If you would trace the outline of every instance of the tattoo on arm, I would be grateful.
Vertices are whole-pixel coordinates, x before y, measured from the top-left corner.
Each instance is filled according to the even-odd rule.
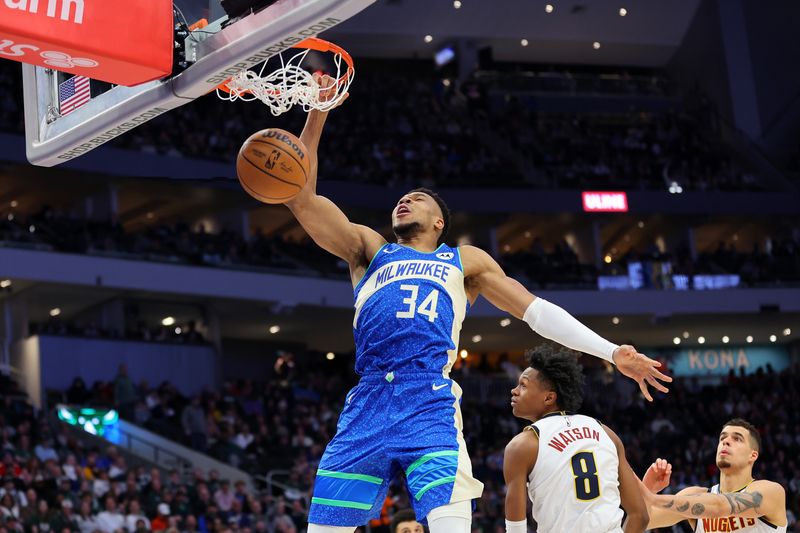
[[[753,509],[760,512],[760,507],[763,501],[763,495],[759,492],[755,491],[753,492],[731,493],[718,494],[725,498],[730,508],[730,515],[739,515],[751,509]],[[673,509],[679,513],[686,513],[691,508],[691,515],[695,517],[701,516],[707,513],[706,505],[699,503],[692,504],[692,501],[696,501],[697,497],[688,496],[684,498],[671,498],[660,506],[666,509]]]
[[[733,497],[735,504],[735,513],[741,513],[751,508],[758,511],[763,499],[763,495],[759,492],[756,491],[751,493],[746,492],[736,493]]]
[[[731,495],[724,493],[723,495],[725,496],[727,500],[730,507],[730,512],[732,516],[735,512],[735,508],[734,501]]]

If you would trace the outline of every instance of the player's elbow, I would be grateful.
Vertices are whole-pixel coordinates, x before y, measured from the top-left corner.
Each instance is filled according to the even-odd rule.
[[[641,508],[637,508],[630,511],[626,510],[627,515],[625,525],[625,533],[631,533],[635,532],[639,533],[643,532],[647,529],[650,518],[646,506],[641,506]]]

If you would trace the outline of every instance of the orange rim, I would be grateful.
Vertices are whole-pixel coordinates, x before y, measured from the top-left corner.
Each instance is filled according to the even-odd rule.
[[[321,52],[329,52],[341,56],[348,66],[344,74],[337,80],[337,84],[346,84],[353,75],[354,69],[354,64],[352,58],[349,53],[338,45],[322,39],[314,37],[310,37],[291,47],[309,49]],[[233,78],[229,78],[215,88],[231,95],[231,90],[226,86]],[[243,91],[244,94],[250,94],[250,91]]]

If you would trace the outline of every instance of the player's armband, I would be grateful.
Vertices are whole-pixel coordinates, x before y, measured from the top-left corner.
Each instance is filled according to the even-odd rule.
[[[514,521],[510,521],[506,519],[505,521],[506,533],[527,533],[527,520]]]
[[[601,337],[579,321],[562,308],[538,297],[529,305],[522,318],[534,331],[546,338],[557,342],[572,349],[599,357],[613,363],[613,354],[618,346]]]

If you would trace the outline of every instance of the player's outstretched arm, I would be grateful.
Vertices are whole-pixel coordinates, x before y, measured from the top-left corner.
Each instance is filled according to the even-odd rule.
[[[672,469],[672,465],[665,459],[658,458],[652,463],[643,477],[641,482],[638,483],[639,490],[646,501],[649,494],[656,494],[666,488],[670,483]],[[661,507],[653,506],[649,506],[649,518],[648,529],[653,529],[672,526],[686,519],[679,514],[673,513]],[[678,495],[685,496],[696,494],[703,494],[708,492],[707,488],[699,487],[687,487],[679,492]],[[692,530],[696,529],[692,520],[689,520]]]
[[[472,246],[460,247],[468,293],[473,301],[479,293],[497,307],[526,322],[536,332],[542,336],[575,350],[602,358],[617,365],[621,373],[637,381],[645,398],[652,402],[648,384],[663,392],[669,391],[659,380],[670,383],[672,379],[659,371],[660,363],[637,352],[634,347],[628,345],[618,346],[601,337],[560,307],[533,295],[519,282],[507,276],[497,262],[483,250]]]
[[[698,520],[704,518],[721,518],[732,517],[755,518],[763,517],[773,524],[780,526],[786,525],[785,489],[777,483],[766,480],[753,481],[745,490],[739,492],[715,494],[711,493],[685,495],[679,494],[672,496],[651,494],[645,495],[652,507],[664,509],[668,512],[679,516]]]
[[[627,461],[624,446],[618,436],[607,426],[603,425],[604,429],[616,446],[619,463],[618,474],[621,505],[627,515],[624,524],[624,533],[641,533],[645,531],[648,525],[649,518],[647,506],[642,495],[639,490],[639,480]]]
[[[538,455],[538,438],[533,430],[526,430],[512,439],[506,447],[504,454],[503,471],[506,487],[505,510],[506,533],[527,533],[527,487],[528,477],[533,469]]]
[[[386,242],[380,234],[367,227],[351,223],[342,210],[326,197],[317,195],[316,188],[318,165],[317,151],[328,112],[312,110],[308,115],[304,129],[300,137],[308,152],[310,167],[308,182],[296,197],[286,203],[303,228],[320,247],[348,262],[352,271],[354,266],[367,262],[376,251]],[[327,76],[321,77],[317,76],[318,81],[323,88],[332,86],[333,80]]]

